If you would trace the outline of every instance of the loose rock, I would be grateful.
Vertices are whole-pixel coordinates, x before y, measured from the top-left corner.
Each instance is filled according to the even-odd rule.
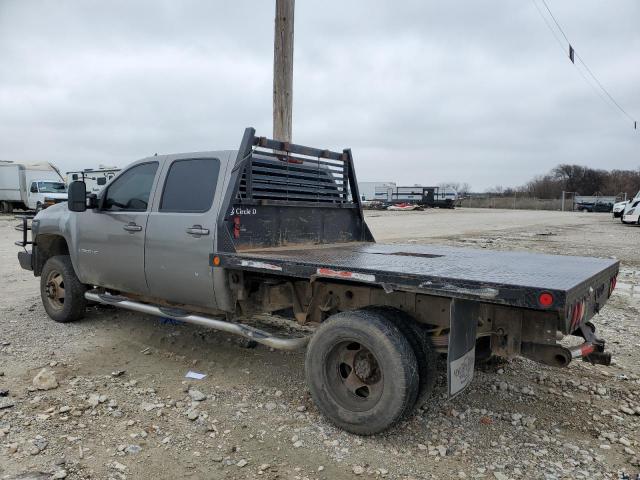
[[[59,384],[53,371],[47,368],[43,368],[33,379],[33,384],[37,390],[51,390],[57,388]]]
[[[191,389],[187,392],[193,401],[204,401],[207,397],[207,395],[206,395],[200,391],[195,389]]]

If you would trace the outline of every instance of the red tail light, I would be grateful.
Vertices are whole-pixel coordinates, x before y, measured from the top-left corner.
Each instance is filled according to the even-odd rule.
[[[241,223],[240,216],[235,216],[233,220],[234,224],[234,238],[238,239],[240,237],[241,229],[240,225]]]
[[[543,307],[547,308],[553,305],[554,299],[553,295],[548,292],[544,292],[539,295],[538,300],[539,304]]]

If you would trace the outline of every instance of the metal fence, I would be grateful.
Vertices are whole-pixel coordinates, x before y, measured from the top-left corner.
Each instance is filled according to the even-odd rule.
[[[542,199],[536,198],[511,196],[513,197],[471,197],[458,200],[456,205],[461,207],[476,208],[516,209],[535,210],[555,210],[560,211],[562,208],[562,199]],[[565,210],[572,210],[572,200],[565,203]]]

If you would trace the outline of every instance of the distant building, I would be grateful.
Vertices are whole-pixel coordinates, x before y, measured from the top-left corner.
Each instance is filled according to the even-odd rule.
[[[376,196],[378,191],[385,192],[389,189],[393,190],[396,188],[396,184],[393,182],[358,182],[358,187],[361,200],[366,201],[370,201],[378,199],[383,201],[387,198],[379,198]]]

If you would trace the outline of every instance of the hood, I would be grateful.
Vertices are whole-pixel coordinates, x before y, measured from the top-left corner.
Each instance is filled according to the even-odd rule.
[[[630,201],[625,201],[621,202],[618,202],[614,204],[613,208],[616,209],[624,208],[629,202]]]
[[[43,193],[44,198],[58,199],[62,199],[66,200],[68,197],[67,193],[66,192],[64,193]]]
[[[42,210],[33,218],[38,219],[49,217],[54,217],[58,216],[63,213],[68,211],[67,202],[60,202],[62,203],[57,203],[50,206]]]

